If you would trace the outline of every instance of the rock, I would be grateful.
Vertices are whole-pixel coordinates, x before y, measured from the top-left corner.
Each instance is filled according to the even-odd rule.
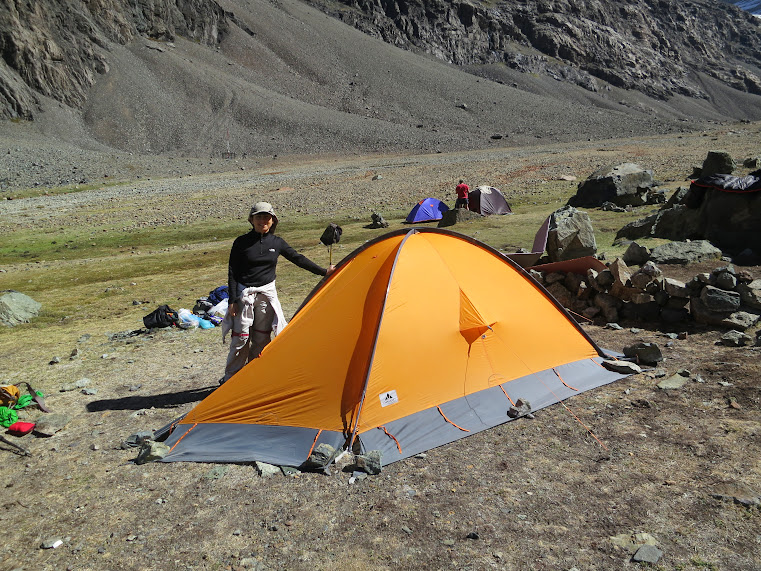
[[[740,294],[736,292],[723,290],[713,286],[707,285],[702,290],[700,296],[701,300],[709,311],[730,313],[739,310],[741,302]]]
[[[649,365],[655,365],[664,359],[661,351],[657,344],[641,342],[623,348],[624,356],[636,358],[638,363]]]
[[[507,412],[507,416],[513,419],[521,417],[526,417],[530,419],[535,418],[531,412],[531,406],[530,402],[522,399],[518,399],[515,404],[510,407]]]
[[[383,218],[382,214],[376,212],[372,212],[371,219],[371,223],[368,227],[372,229],[383,228],[387,228],[389,225],[387,221]],[[379,177],[381,175],[375,175]]]
[[[714,188],[703,188],[704,194],[702,202],[698,208],[700,237],[710,241],[717,246],[729,251],[738,252],[748,249],[757,252],[761,252],[761,234],[758,230],[758,222],[761,218],[761,192],[727,192]],[[747,263],[748,259],[742,262]]]
[[[650,236],[672,240],[680,241],[688,239],[702,238],[702,233],[699,212],[684,205],[675,205],[669,208],[664,208],[657,213],[656,218],[652,225]]]
[[[565,286],[558,282],[554,282],[546,286],[547,291],[565,308],[570,308],[572,304],[572,300],[576,298]]]
[[[657,214],[653,214],[642,219],[637,220],[627,224],[618,231],[615,237],[615,241],[622,239],[628,239],[633,240],[650,237],[653,228],[658,216]]]
[[[145,440],[143,443],[134,462],[139,465],[159,460],[163,458],[169,453],[170,449],[167,445],[162,442],[158,442],[151,440]]]
[[[723,319],[721,321],[718,325],[728,328],[743,330],[749,329],[757,324],[761,318],[758,314],[749,313],[744,311],[738,311]]]
[[[0,324],[11,327],[15,326],[22,323],[27,323],[37,316],[41,307],[41,304],[25,294],[15,291],[9,291],[0,295]]]
[[[594,255],[597,250],[594,231],[588,214],[571,206],[566,206],[552,213],[549,228],[546,251],[551,262],[574,259],[575,258]]]
[[[737,280],[734,274],[728,271],[721,271],[715,274],[715,283],[716,287],[724,290],[733,291],[737,285]]]
[[[601,362],[604,367],[612,371],[624,374],[636,374],[642,372],[641,368],[637,365],[628,361],[616,360],[605,360]]]
[[[586,180],[580,183],[576,193],[568,202],[568,206],[579,207],[597,207],[606,202],[610,202],[618,206],[639,206],[645,204],[648,191],[653,185],[653,172],[632,163],[624,163],[617,165],[604,167],[595,172]]]
[[[203,475],[202,477],[207,480],[216,480],[220,479],[226,475],[229,470],[229,465],[217,465],[212,468]]]
[[[131,435],[124,440],[121,447],[125,449],[132,447],[141,447],[144,442],[148,440],[153,440],[154,436],[153,431],[140,431]]]
[[[714,498],[726,501],[732,501],[746,507],[761,507],[761,495],[756,491],[743,484],[724,483],[717,486],[712,495]]]
[[[681,371],[668,378],[661,381],[656,385],[659,389],[666,390],[673,390],[680,389],[689,379],[689,373],[685,371]]]
[[[635,552],[632,558],[633,562],[640,562],[652,564],[657,564],[664,552],[657,547],[652,545],[643,545]]]
[[[334,459],[338,451],[332,446],[325,443],[319,443],[314,449],[302,466],[303,470],[327,471],[328,466]]]
[[[653,536],[647,533],[628,534],[624,533],[609,538],[613,544],[627,551],[632,555],[640,548],[645,545],[655,546],[657,542]]]
[[[650,283],[654,281],[654,278],[646,273],[641,271],[637,271],[631,275],[631,281],[632,287],[639,289],[644,291]]]
[[[690,316],[689,311],[685,308],[680,309],[668,308],[663,308],[660,313],[661,320],[666,323],[674,324],[683,322],[688,320]]]
[[[374,450],[362,455],[355,455],[355,469],[371,475],[375,475],[380,474],[382,470],[381,453],[380,451]]]
[[[750,248],[743,248],[733,259],[734,262],[740,265],[745,265],[749,266],[754,265],[761,265],[761,254],[757,254]],[[761,248],[759,248],[759,252],[761,252]]]
[[[714,259],[720,259],[722,255],[721,251],[706,240],[698,240],[689,242],[672,242],[658,246],[652,250],[650,260],[657,264],[659,263],[672,264],[685,264]]]
[[[673,296],[685,298],[690,298],[690,292],[684,283],[678,280],[670,278],[663,278],[663,289],[669,296]]]
[[[761,309],[761,279],[756,279],[747,284],[741,283],[737,285],[736,290],[740,295],[741,303],[750,307],[757,309]]]
[[[280,467],[275,465],[259,461],[255,461],[254,465],[257,472],[261,477],[266,478],[271,477],[277,474],[282,473]]]
[[[717,345],[731,346],[732,347],[748,346],[754,344],[754,339],[746,333],[735,330],[727,331],[717,342]]]
[[[438,222],[437,227],[445,227],[457,224],[463,222],[469,222],[481,219],[482,215],[466,208],[452,208],[443,213],[440,221]]]
[[[729,153],[722,151],[713,150],[708,152],[706,158],[704,159],[700,173],[700,177],[706,177],[715,174],[732,174],[736,168],[736,164]]]
[[[623,302],[619,299],[607,293],[597,293],[594,298],[593,305],[600,308],[604,319],[608,322],[614,322],[618,321],[618,308],[622,306]]]
[[[633,265],[640,266],[649,260],[650,255],[650,251],[647,247],[639,245],[637,242],[631,242],[623,256],[623,261],[629,266]]]
[[[62,413],[51,413],[41,416],[37,421],[34,430],[35,433],[41,436],[51,436],[64,428],[68,423],[71,420],[69,415]]]

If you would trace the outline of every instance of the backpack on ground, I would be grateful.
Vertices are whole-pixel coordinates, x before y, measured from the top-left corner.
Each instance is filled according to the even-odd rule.
[[[167,305],[161,305],[155,310],[143,317],[143,322],[146,328],[150,329],[155,328],[161,328],[170,327],[177,324],[179,320],[178,313]]]

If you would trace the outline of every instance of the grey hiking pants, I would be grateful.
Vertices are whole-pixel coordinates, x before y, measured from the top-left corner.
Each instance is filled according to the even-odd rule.
[[[271,339],[272,327],[275,311],[265,295],[257,295],[253,305],[254,315],[254,320],[249,330],[250,334],[240,333],[242,329],[240,319],[243,312],[240,309],[234,320],[229,351],[225,369],[225,373],[222,382],[225,382],[252,360],[258,357],[261,352]]]

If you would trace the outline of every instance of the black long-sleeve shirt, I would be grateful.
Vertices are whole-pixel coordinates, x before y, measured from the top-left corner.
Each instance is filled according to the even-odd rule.
[[[276,235],[268,233],[263,235],[252,231],[235,239],[231,248],[228,271],[228,284],[230,300],[236,302],[245,287],[260,287],[275,280],[277,260],[280,255],[296,265],[317,275],[325,276],[328,271],[287,245],[287,241]]]

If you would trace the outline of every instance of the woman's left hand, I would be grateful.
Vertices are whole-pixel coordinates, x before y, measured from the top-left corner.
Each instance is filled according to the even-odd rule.
[[[326,277],[331,275],[336,269],[336,267],[335,265],[331,265],[327,268]]]

